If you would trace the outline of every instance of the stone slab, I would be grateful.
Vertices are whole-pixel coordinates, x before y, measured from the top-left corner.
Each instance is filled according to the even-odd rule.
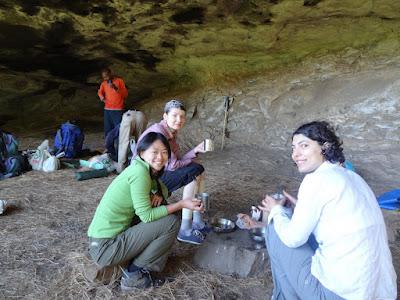
[[[251,240],[248,230],[237,230],[231,233],[222,233],[218,234],[213,232],[209,233],[203,244],[199,247],[194,256],[194,263],[198,266],[204,269],[229,275],[234,275],[242,278],[258,276],[266,273],[269,267],[269,260],[265,248],[259,249],[255,249],[255,242]]]

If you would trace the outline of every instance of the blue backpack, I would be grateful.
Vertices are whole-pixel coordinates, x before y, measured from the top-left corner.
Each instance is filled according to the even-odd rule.
[[[400,189],[396,189],[387,192],[381,195],[377,198],[379,205],[381,208],[389,210],[400,210]]]
[[[65,152],[65,158],[73,158],[77,157],[82,150],[84,138],[84,135],[81,129],[77,126],[69,122],[65,122],[67,123],[62,124],[60,129],[57,131],[54,142],[54,146],[56,153],[56,155],[62,152]]]
[[[0,130],[0,180],[2,179],[11,177],[19,175],[23,171],[24,167],[24,159],[18,152],[18,142],[16,138],[10,133]]]

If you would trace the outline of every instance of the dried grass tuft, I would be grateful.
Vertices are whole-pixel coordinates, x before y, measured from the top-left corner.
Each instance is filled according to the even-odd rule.
[[[79,182],[74,179],[73,171],[65,169],[52,173],[30,172],[18,177],[0,181],[0,199],[7,199],[13,206],[6,214],[0,216],[0,247],[1,251],[0,268],[0,299],[22,298],[27,299],[266,299],[271,292],[272,282],[269,272],[262,278],[253,278],[241,279],[198,269],[192,265],[191,259],[197,247],[177,243],[174,247],[165,271],[166,275],[175,277],[175,281],[157,289],[151,289],[128,294],[121,294],[117,277],[107,284],[94,283],[87,279],[84,266],[90,262],[85,256],[87,245],[86,231],[99,201],[105,190],[115,176]],[[280,164],[285,161],[283,153],[265,152],[260,157],[260,149],[236,146],[221,153],[216,152],[208,154],[203,162],[207,171],[207,187],[212,203],[212,213],[221,216],[231,216],[239,212],[247,212],[250,205],[257,203],[267,191],[273,191],[280,183],[293,192],[297,189],[299,178],[293,176],[292,172]],[[400,242],[395,240],[391,247],[396,270],[400,270]],[[88,140],[93,142],[90,148],[99,147],[94,142],[103,140],[101,135],[88,136]],[[28,143],[36,147],[42,140],[29,139]],[[180,197],[179,193],[174,195],[172,200],[176,200]],[[255,162],[254,157],[260,158]]]

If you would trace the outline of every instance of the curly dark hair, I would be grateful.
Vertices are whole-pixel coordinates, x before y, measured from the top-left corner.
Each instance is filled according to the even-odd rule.
[[[322,149],[322,153],[326,160],[332,163],[344,163],[345,157],[343,153],[342,142],[335,133],[334,129],[328,122],[324,121],[315,121],[301,125],[298,129],[296,129],[292,136],[292,140],[294,135],[301,134],[312,140],[316,141],[320,145]]]

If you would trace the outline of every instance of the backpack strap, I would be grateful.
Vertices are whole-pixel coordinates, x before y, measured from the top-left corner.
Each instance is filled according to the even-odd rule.
[[[7,154],[6,141],[4,137],[5,136],[5,132],[4,131],[0,129],[0,160],[4,161],[7,157]]]
[[[6,169],[5,160],[0,159],[0,180],[1,178],[1,174],[5,174],[6,173]]]
[[[60,144],[60,148],[57,148],[57,150],[56,155],[64,151],[64,146],[62,142],[62,136],[61,129],[58,129],[55,137],[55,140],[58,140]]]

